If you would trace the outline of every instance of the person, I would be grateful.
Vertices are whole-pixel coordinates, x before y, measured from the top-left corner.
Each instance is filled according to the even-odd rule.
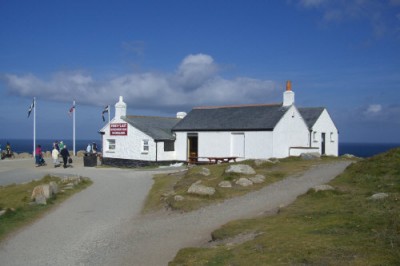
[[[60,151],[64,148],[64,144],[63,141],[60,141],[59,145],[59,149]]]
[[[58,160],[59,152],[55,146],[52,151],[52,156],[54,167],[60,166],[58,165],[60,164]]]
[[[69,152],[67,148],[67,145],[63,145],[63,148],[60,153],[63,159],[63,167],[66,168],[67,168],[67,165],[68,159],[70,156]],[[60,143],[61,145],[61,142]]]
[[[92,150],[93,154],[96,154],[97,152],[97,146],[95,142],[93,142],[92,146]]]
[[[42,159],[42,154],[41,145],[37,145],[36,149],[35,150],[35,159],[36,167],[40,166],[42,163],[41,164],[43,157]]]
[[[88,155],[91,153],[92,149],[92,147],[90,143],[89,143],[86,149],[87,156]]]
[[[60,151],[60,150],[59,146],[58,141],[55,141],[53,145],[53,149],[54,147],[59,153]]]
[[[6,152],[7,156],[11,156],[11,146],[9,142],[7,142],[6,147]]]

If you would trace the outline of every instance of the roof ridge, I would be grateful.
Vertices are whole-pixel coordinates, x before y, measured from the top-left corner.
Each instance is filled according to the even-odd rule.
[[[155,118],[170,119],[178,119],[180,118],[173,117],[169,117],[157,116],[153,116],[137,115],[128,115],[125,117],[130,118]]]
[[[217,106],[201,106],[193,107],[193,109],[214,109],[229,108],[233,108],[250,107],[268,106],[280,106],[283,104],[279,103],[273,103],[271,104],[251,104],[235,105]]]

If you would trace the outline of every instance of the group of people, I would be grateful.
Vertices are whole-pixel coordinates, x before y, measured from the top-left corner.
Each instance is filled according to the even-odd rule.
[[[8,158],[12,157],[13,156],[13,152],[12,152],[10,143],[8,142],[7,141],[6,148],[3,152],[1,148],[1,143],[0,145],[0,149],[1,159]]]
[[[56,167],[60,166],[59,157],[60,156],[62,157],[63,161],[63,167],[67,169],[67,164],[72,162],[72,160],[70,156],[70,154],[67,148],[67,145],[62,142],[61,140],[59,144],[57,141],[53,143],[53,148],[51,154],[53,161],[54,167]],[[40,166],[46,165],[46,164],[43,158],[43,154],[42,150],[41,145],[37,145],[36,149],[35,150],[35,162],[37,167]]]
[[[92,144],[89,143],[86,149],[86,155],[93,154],[97,154],[97,145],[94,141]]]

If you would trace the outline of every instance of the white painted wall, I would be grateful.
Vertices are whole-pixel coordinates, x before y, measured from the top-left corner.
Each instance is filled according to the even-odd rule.
[[[158,141],[157,144],[157,161],[174,161],[176,157],[176,144],[175,147],[175,151],[164,151],[164,142],[162,141]]]
[[[273,153],[272,157],[281,158],[288,157],[290,147],[308,147],[309,141],[309,131],[307,126],[296,107],[292,105],[275,127],[273,134]]]
[[[334,123],[326,109],[325,109],[320,116],[314,125],[312,129],[311,142],[311,147],[318,147],[321,154],[321,133],[325,133],[325,144],[326,142],[325,151],[326,155],[334,156],[338,156],[338,150],[339,136],[338,131]],[[314,136],[315,133],[315,138]]]
[[[155,161],[155,153],[156,145],[154,141],[151,137],[128,124],[128,131],[127,136],[110,136],[110,129],[109,124],[104,128],[105,135],[104,133],[103,138],[103,157],[113,158],[128,159],[136,160]],[[142,152],[142,140],[145,139],[149,140],[149,152]],[[107,140],[110,139],[115,139],[116,144],[115,146],[115,150],[111,150],[107,147],[109,146]],[[109,123],[126,123],[124,120],[115,118]]]
[[[181,161],[187,161],[187,154],[188,150],[187,143],[187,132],[175,132],[176,136],[175,144],[175,148],[176,160]]]

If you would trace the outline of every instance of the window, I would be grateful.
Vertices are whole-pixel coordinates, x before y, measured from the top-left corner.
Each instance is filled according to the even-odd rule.
[[[107,142],[108,146],[108,150],[111,151],[115,151],[116,146],[116,142],[115,139],[108,139]]]
[[[149,140],[145,139],[143,140],[142,141],[142,153],[148,153],[149,151]]]
[[[164,141],[164,151],[172,151],[176,150],[174,148],[174,141]]]
[[[330,141],[333,142],[335,141],[334,133],[332,131],[330,134]]]
[[[317,131],[313,132],[313,141],[315,142],[319,141],[317,139],[317,132],[315,132]]]

